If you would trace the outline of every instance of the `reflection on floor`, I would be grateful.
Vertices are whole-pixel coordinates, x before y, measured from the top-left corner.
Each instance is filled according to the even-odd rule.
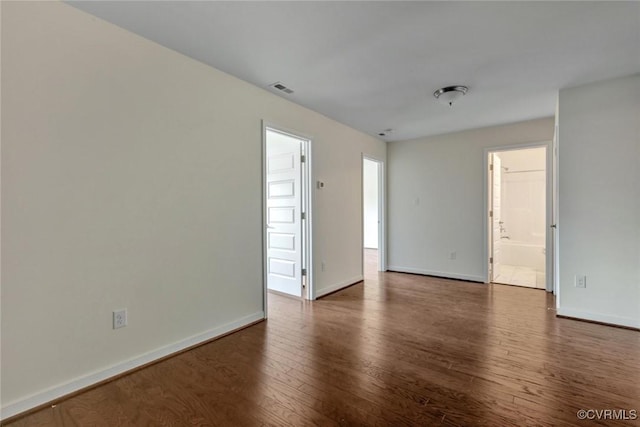
[[[374,249],[364,248],[364,274],[365,278],[377,278],[378,274],[378,250]]]
[[[542,289],[546,288],[545,272],[535,270],[531,268],[519,266],[501,264],[500,267],[499,273],[493,280],[494,283],[514,285]]]
[[[566,426],[606,424],[579,420],[575,416],[589,408],[639,408],[640,339],[637,331],[556,317],[554,295],[514,286],[488,285],[412,274],[375,272],[365,263],[366,280],[312,302],[269,294],[268,302],[269,319],[72,396],[3,426],[9,427],[46,426],[279,426]],[[606,425],[638,426],[628,418],[607,421]]]

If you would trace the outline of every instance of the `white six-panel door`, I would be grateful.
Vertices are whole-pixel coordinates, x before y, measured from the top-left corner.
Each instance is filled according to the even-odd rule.
[[[266,206],[267,231],[266,236],[267,258],[266,262],[267,276],[267,288],[294,296],[302,297],[302,229],[301,210],[302,206],[301,193],[301,154],[302,140],[267,128],[266,133]]]

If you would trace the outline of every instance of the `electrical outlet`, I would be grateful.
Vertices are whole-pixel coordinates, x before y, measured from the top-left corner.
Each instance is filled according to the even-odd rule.
[[[575,278],[575,287],[578,288],[586,288],[586,276],[584,275],[576,275]]]
[[[113,329],[116,329],[121,328],[127,326],[127,312],[126,308],[122,309],[113,311]]]
[[[451,251],[449,255],[449,259],[452,260],[456,260],[457,256],[457,252],[455,251]]]

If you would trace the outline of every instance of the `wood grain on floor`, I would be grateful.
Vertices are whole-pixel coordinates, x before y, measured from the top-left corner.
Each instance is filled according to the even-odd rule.
[[[640,332],[555,317],[553,296],[535,289],[480,284],[398,273],[378,273],[374,267],[365,270],[365,282],[311,303],[269,294],[270,319],[68,399],[55,406],[14,421],[7,426],[259,426],[350,425],[367,426],[463,425],[496,426],[640,425],[638,420],[579,421],[576,414],[579,409],[619,409],[640,411]],[[370,250],[364,258],[376,262]]]

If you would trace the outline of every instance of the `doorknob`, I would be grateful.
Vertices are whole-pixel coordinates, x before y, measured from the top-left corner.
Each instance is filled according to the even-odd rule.
[[[556,224],[552,224],[551,226],[550,224],[550,228],[556,229],[557,228]]]

